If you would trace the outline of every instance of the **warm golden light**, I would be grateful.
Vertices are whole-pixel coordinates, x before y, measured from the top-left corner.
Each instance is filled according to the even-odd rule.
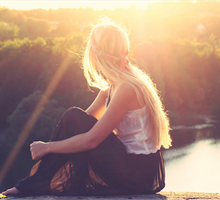
[[[68,107],[73,106],[87,108],[95,97],[96,91],[88,93],[86,81],[83,75],[81,60],[86,39],[93,23],[101,16],[106,16],[127,28],[130,42],[129,60],[150,76],[158,89],[171,122],[173,147],[164,153],[166,172],[166,184],[165,191],[212,192],[220,192],[218,182],[220,178],[219,168],[220,140],[219,130],[220,112],[220,38],[219,19],[220,0],[207,1],[191,0],[101,1],[48,0],[44,1],[14,1],[6,0],[0,2],[0,112],[0,168],[0,189],[16,182],[23,172],[17,176],[18,169],[29,162],[26,154],[18,155],[23,144],[27,145],[32,138],[25,142],[30,132],[33,138],[47,137],[51,131],[59,117]],[[37,91],[45,91],[44,95],[46,98],[41,99],[33,97],[33,101],[37,103],[36,109],[30,97]],[[53,100],[54,104],[47,109],[51,112],[46,113],[44,107],[48,100]],[[10,176],[6,174],[16,157],[16,169],[12,168]],[[68,50],[77,56],[71,60],[66,57]],[[42,117],[43,124],[34,124]],[[34,106],[28,107],[24,100]],[[57,66],[62,66],[57,71]],[[24,152],[29,150],[24,148]]]
[[[134,5],[139,9],[146,9],[149,2],[153,2],[151,1],[1,1],[0,4],[3,7],[7,7],[11,9],[26,10],[36,9],[40,8],[45,9],[49,9],[68,8],[74,8],[87,7],[91,7],[95,10],[109,9],[122,8],[127,8],[132,5]]]

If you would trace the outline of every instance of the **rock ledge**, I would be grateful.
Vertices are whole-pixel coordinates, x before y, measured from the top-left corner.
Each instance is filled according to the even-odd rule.
[[[65,196],[61,197],[55,196],[39,196],[19,197],[15,197],[15,196],[6,198],[7,200],[11,199],[12,200],[36,200],[34,199],[41,200],[71,200],[78,199],[83,200],[83,199],[87,200],[108,199],[121,200],[125,199],[142,200],[168,200],[187,200],[194,199],[203,200],[207,199],[208,200],[212,199],[216,200],[220,199],[220,194],[218,193],[204,193],[186,192],[162,192],[152,195],[140,195],[114,196],[110,196],[102,197],[104,196],[99,197],[89,196],[85,197],[77,196]]]

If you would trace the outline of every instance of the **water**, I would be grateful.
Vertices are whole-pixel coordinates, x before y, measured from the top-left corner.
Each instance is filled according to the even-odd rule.
[[[186,127],[180,126],[176,127],[176,135],[178,131],[185,129],[188,133],[190,129],[195,130],[189,134],[193,134],[194,138],[194,142],[185,146],[168,150],[163,152],[165,163],[166,181],[166,185],[163,191],[190,192],[199,192],[216,193],[220,193],[220,139],[212,136],[220,135],[218,130],[214,129],[216,125],[210,124],[202,124],[200,125],[190,126]]]

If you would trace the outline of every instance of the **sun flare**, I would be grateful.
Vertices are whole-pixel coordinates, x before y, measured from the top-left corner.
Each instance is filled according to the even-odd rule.
[[[26,10],[37,9],[41,8],[43,9],[47,9],[70,8],[90,7],[96,10],[109,9],[113,10],[116,8],[127,8],[132,5],[134,5],[139,9],[146,9],[149,2],[145,1],[0,1],[0,6],[3,7],[8,7],[9,9]]]

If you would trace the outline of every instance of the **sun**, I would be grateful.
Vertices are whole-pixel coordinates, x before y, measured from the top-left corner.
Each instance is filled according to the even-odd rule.
[[[113,10],[116,8],[127,8],[131,6],[131,5],[135,5],[138,9],[146,9],[148,4],[151,1],[0,1],[0,6],[10,8],[8,9],[24,10],[39,9],[37,8],[48,9],[69,8],[90,7],[94,9],[95,10],[109,9]]]

